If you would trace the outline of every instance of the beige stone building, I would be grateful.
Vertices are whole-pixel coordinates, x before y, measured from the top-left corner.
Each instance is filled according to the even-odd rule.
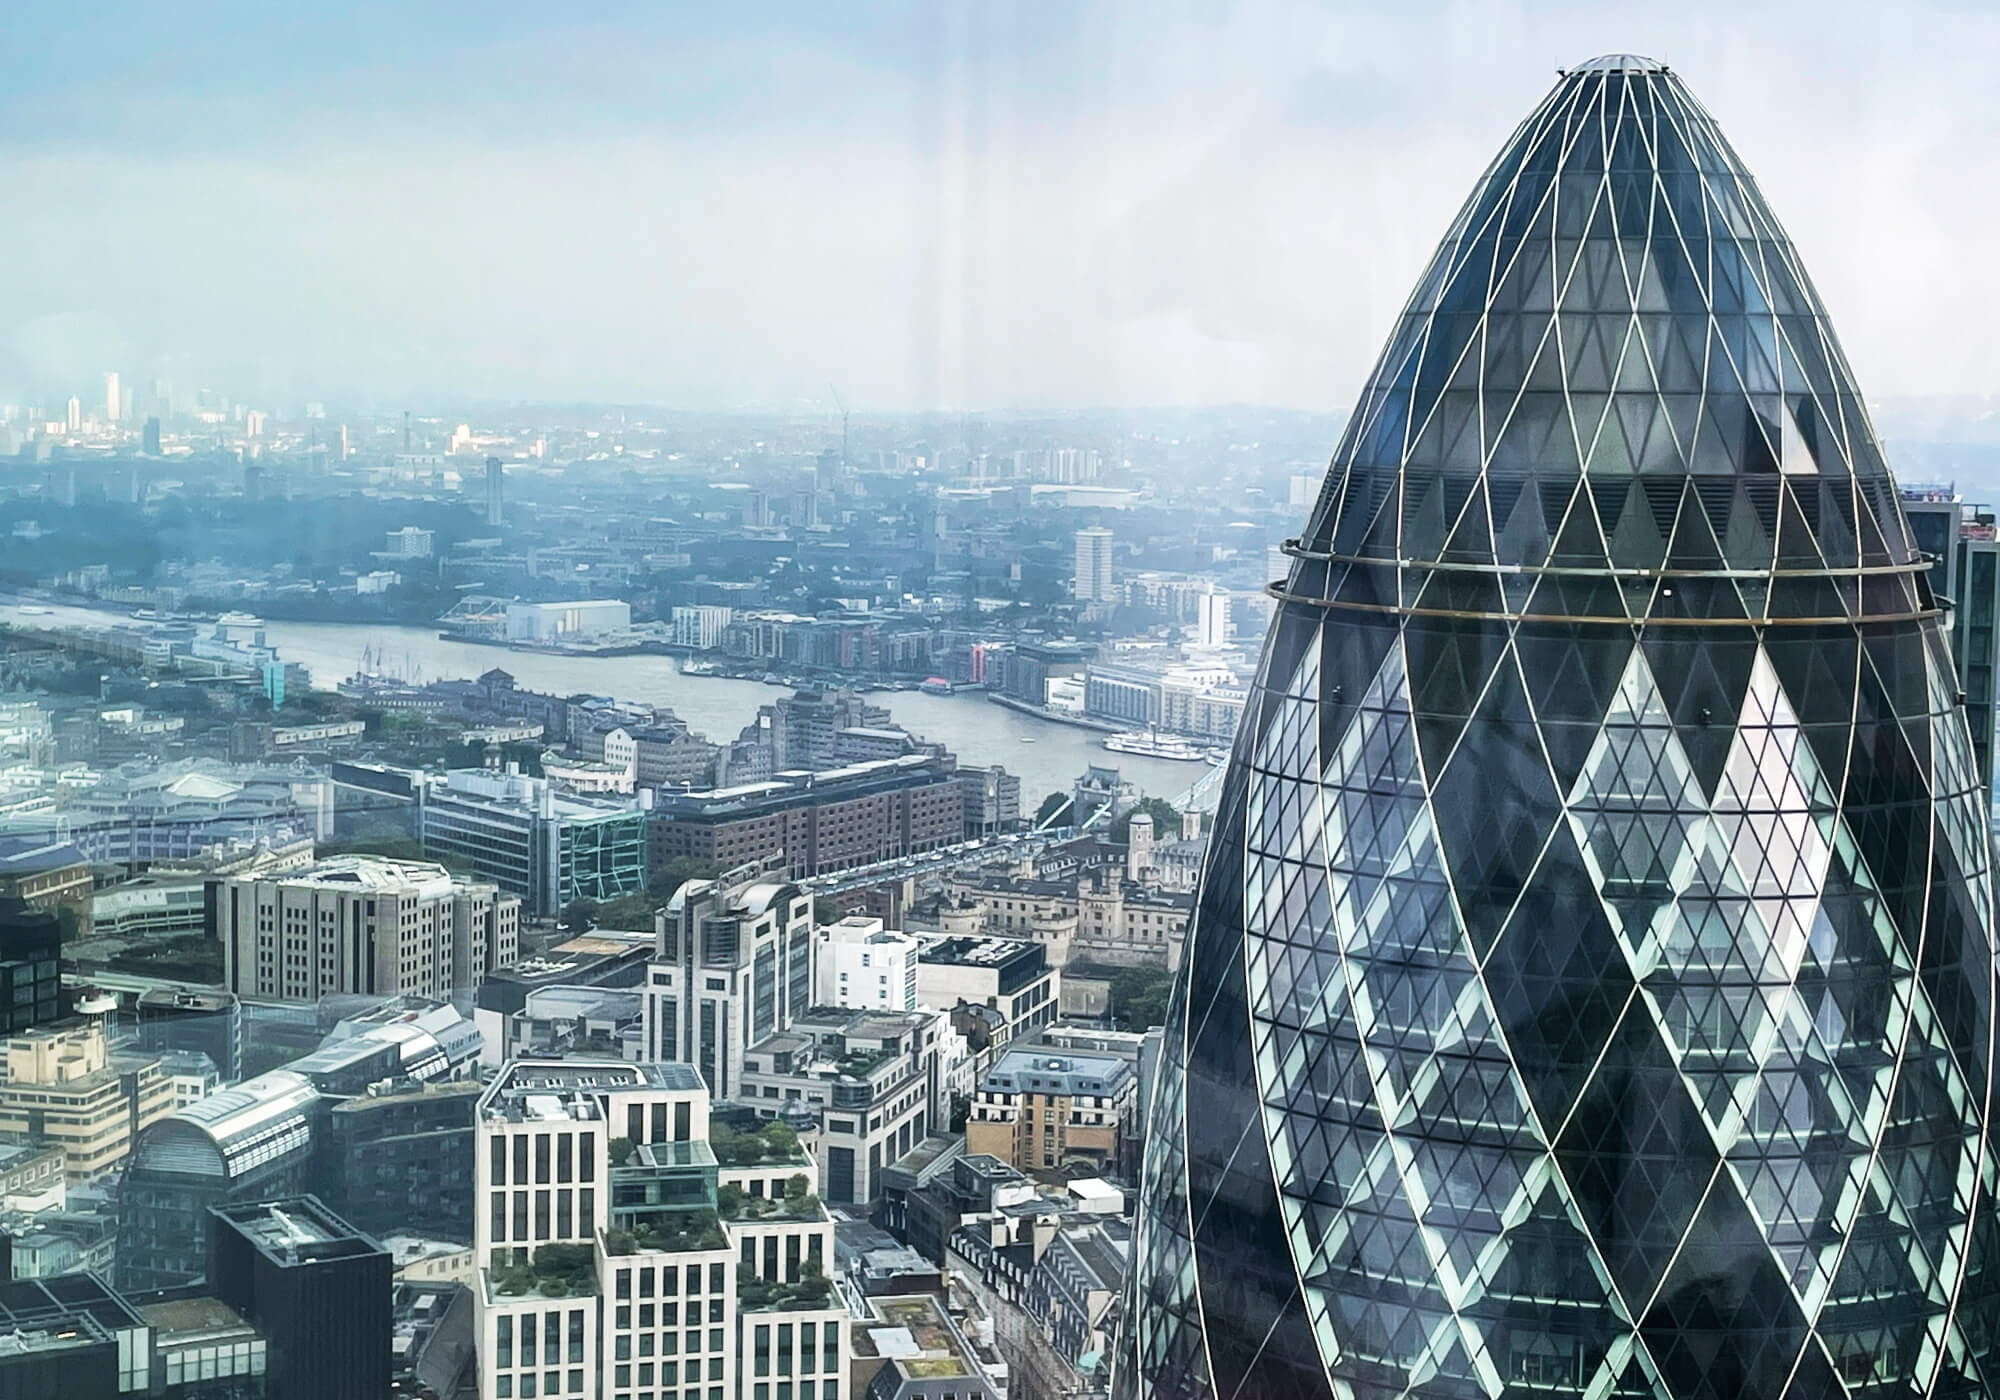
[[[216,903],[217,936],[223,944],[226,986],[240,995],[309,1003],[333,993],[449,997],[454,990],[476,987],[488,973],[515,961],[521,902],[492,884],[461,880],[436,863],[356,855],[330,858],[299,872],[229,877],[218,883]]]
[[[1127,1143],[1137,1104],[1137,1076],[1132,1064],[1120,1058],[1027,1048],[1007,1051],[981,1082],[966,1124],[966,1151],[970,1154],[990,1154],[1023,1171],[1052,1170],[1077,1162],[1122,1171],[1130,1154]]]
[[[7,1083],[0,1086],[0,1138],[62,1149],[66,1177],[74,1182],[100,1177],[123,1164],[136,1134],[174,1111],[173,1084],[155,1057],[144,1057],[125,1062],[110,1058],[101,1029],[81,1026],[37,1028],[7,1041]]]

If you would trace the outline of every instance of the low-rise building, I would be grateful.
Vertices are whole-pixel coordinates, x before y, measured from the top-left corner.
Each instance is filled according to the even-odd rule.
[[[920,1294],[863,1299],[853,1338],[855,1388],[860,1400],[934,1400],[948,1393],[969,1400],[1008,1400],[1005,1370],[988,1365],[936,1298]]]
[[[0,1135],[11,1141],[62,1149],[69,1181],[81,1182],[103,1177],[125,1164],[136,1135],[174,1111],[173,1087],[156,1057],[112,1057],[101,1028],[79,1024],[37,1028],[9,1039],[6,1050],[7,1083],[0,1085]]]
[[[977,908],[981,928],[988,932],[1035,939],[1050,948],[1050,960],[1060,967],[1072,961],[1102,965],[1177,968],[1193,908],[1192,889],[1170,890],[1121,878],[1123,872],[1102,866],[1057,880],[978,872],[948,876],[944,892],[955,904]]]
[[[1080,1163],[1129,1175],[1133,1153],[1128,1135],[1137,1111],[1137,1072],[1124,1058],[1024,1048],[1006,1052],[980,1083],[966,1125],[967,1152],[997,1156],[1023,1171],[1056,1170]]]

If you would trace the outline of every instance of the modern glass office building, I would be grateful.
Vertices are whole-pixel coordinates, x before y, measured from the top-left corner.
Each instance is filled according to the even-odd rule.
[[[1979,1396],[1997,1394],[1995,1165],[1986,1148],[1994,984],[1993,901],[1985,807],[1938,611],[1860,393],[1799,257],[1716,123],[1663,64],[1619,54],[1569,70],[1504,147],[1445,236],[1362,394],[1292,560],[1226,782],[1170,1023],[1147,1155],[1119,1395],[1181,1398]]]

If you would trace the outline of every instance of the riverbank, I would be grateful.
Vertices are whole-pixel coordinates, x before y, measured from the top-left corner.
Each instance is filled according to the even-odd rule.
[[[1005,694],[990,691],[983,693],[989,702],[1051,723],[1067,725],[1103,734],[1117,734],[1129,732],[1129,727],[1089,717],[1057,712]]]
[[[682,674],[674,658],[657,656],[621,658],[572,657],[523,652],[497,656],[494,649],[439,639],[431,627],[276,621],[266,619],[266,635],[283,660],[305,666],[316,689],[329,690],[360,669],[364,648],[378,669],[417,684],[445,678],[473,678],[497,666],[513,675],[522,687],[547,693],[609,695],[670,708],[696,732],[717,743],[730,741],[782,692],[760,680]],[[910,690],[874,693],[870,699],[888,708],[895,722],[924,739],[944,744],[968,767],[1000,766],[1021,778],[1023,807],[1029,813],[1051,792],[1066,792],[1087,767],[1113,767],[1147,794],[1173,801],[1202,774],[1195,765],[1105,752],[1100,734],[1038,714],[986,703],[982,691],[943,696]],[[50,614],[21,616],[19,606],[0,605],[0,619],[42,627],[124,625],[130,617],[27,597],[27,605],[50,607]]]

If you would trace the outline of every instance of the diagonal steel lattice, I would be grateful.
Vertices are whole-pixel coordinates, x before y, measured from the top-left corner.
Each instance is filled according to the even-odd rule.
[[[1938,607],[1853,377],[1797,254],[1713,120],[1663,64],[1619,54],[1568,71],[1481,178],[1410,299],[1347,428],[1292,562],[1225,783],[1155,1090],[1115,1393],[1183,1400],[1337,1397],[1970,1397],[1997,1394],[1995,1169],[1987,1143],[1994,996],[1993,895],[1986,809]]]

